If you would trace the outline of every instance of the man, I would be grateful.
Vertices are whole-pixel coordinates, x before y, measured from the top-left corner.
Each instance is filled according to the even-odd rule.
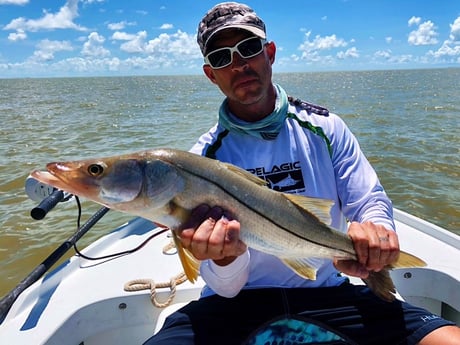
[[[219,111],[219,123],[200,138],[192,152],[235,164],[263,178],[276,190],[335,200],[331,214],[333,227],[348,233],[353,241],[359,261],[316,261],[317,279],[312,281],[299,277],[277,258],[248,248],[239,238],[238,214],[232,215],[217,206],[202,205],[195,210],[180,235],[182,243],[198,259],[202,260],[201,275],[207,284],[199,301],[193,302],[170,316],[161,331],[149,340],[148,344],[227,344],[256,343],[250,337],[261,325],[273,330],[286,320],[293,320],[302,325],[312,322],[320,325],[322,330],[336,331],[335,344],[460,344],[460,331],[456,326],[424,310],[398,301],[388,302],[380,300],[367,287],[351,285],[338,271],[365,279],[371,271],[378,271],[397,260],[399,245],[392,218],[392,207],[374,171],[362,153],[356,140],[344,123],[324,108],[289,98],[283,88],[272,83],[272,71],[276,50],[275,44],[266,40],[265,24],[246,4],[224,3],[216,6],[207,13],[199,24],[197,41],[205,58],[204,73],[227,96]],[[305,343],[305,337],[289,328],[289,340],[282,331],[272,343]],[[348,229],[346,219],[352,221]]]

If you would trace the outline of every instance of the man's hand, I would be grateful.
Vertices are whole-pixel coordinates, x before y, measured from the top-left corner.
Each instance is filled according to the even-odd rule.
[[[201,205],[193,210],[190,218],[179,231],[182,244],[186,248],[199,260],[211,259],[217,264],[223,266],[227,265],[235,260],[237,256],[242,255],[247,249],[246,245],[239,239],[240,227],[240,223],[235,220],[229,220],[222,209],[218,207],[211,208],[207,205]]]
[[[396,261],[399,255],[399,243],[397,235],[393,230],[388,230],[383,226],[374,224],[370,222],[360,223],[354,222],[349,225],[348,234],[352,240],[357,255],[358,261],[350,260],[334,260],[335,267],[340,271],[351,276],[359,277],[364,279],[368,277],[370,271],[378,272],[388,265]]]

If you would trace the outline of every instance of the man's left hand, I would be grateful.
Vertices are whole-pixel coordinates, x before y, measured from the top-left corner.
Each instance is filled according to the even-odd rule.
[[[381,225],[378,225],[371,222],[360,223],[356,222],[352,222],[349,227],[348,232],[349,237],[352,239],[358,260],[334,260],[335,267],[340,271],[348,275],[363,278],[367,278],[371,270],[377,272],[396,261],[400,251],[398,238],[396,232],[388,229]]]

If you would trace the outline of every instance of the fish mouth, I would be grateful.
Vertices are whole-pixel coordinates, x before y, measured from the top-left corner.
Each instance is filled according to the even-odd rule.
[[[31,176],[41,182],[52,186],[60,190],[76,195],[87,195],[93,188],[96,193],[94,182],[88,181],[83,181],[84,177],[81,176],[77,177],[78,173],[76,170],[71,167],[57,163],[50,163],[46,165],[47,171],[36,170],[31,173]]]
[[[31,176],[37,180],[43,183],[48,184],[54,187],[59,188],[58,185],[61,185],[61,180],[59,179],[54,175],[47,171],[36,170],[31,172]]]

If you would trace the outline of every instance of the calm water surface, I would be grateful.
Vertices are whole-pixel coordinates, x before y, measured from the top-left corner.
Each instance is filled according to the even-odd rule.
[[[154,77],[42,79],[24,79],[0,80],[0,275],[0,297],[8,292],[52,251],[75,232],[77,210],[74,202],[62,203],[42,221],[31,220],[30,211],[37,204],[26,197],[24,190],[24,182],[31,170],[44,168],[45,163],[56,160],[77,159],[117,154],[158,147],[169,147],[187,150],[199,135],[215,123],[222,94],[202,76]],[[363,150],[377,171],[383,184],[396,207],[460,234],[460,194],[459,190],[460,160],[460,69],[284,74],[275,75],[275,81],[280,83],[290,95],[320,104],[341,115],[358,138]],[[78,244],[83,247],[131,217],[116,212],[109,212]],[[87,218],[100,207],[89,202],[83,202],[83,217]]]

